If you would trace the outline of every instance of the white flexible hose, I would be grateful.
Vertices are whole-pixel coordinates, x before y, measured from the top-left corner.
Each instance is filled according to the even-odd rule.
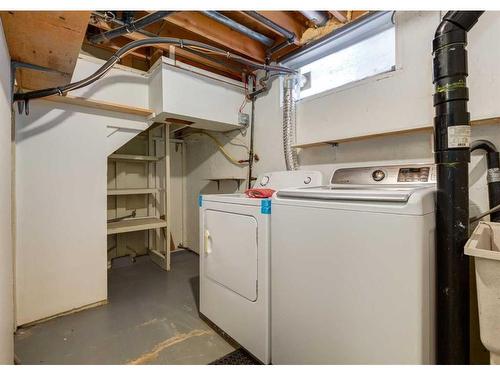
[[[297,83],[297,75],[287,75],[284,80],[283,97],[283,148],[286,167],[287,170],[298,170],[298,162],[297,151],[292,147],[295,142],[296,114],[296,104],[294,94]]]

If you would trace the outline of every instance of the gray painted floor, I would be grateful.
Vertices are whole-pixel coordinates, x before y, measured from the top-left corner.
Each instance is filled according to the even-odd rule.
[[[235,349],[223,339],[204,322],[198,316],[199,279],[198,274],[198,256],[188,251],[172,253],[172,271],[166,272],[151,262],[148,257],[140,257],[135,264],[112,269],[109,273],[108,290],[109,304],[61,317],[27,328],[18,330],[15,337],[15,353],[21,364],[207,364],[231,352]]]

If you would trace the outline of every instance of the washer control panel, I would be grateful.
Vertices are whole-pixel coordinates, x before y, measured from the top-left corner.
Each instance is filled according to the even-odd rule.
[[[425,184],[436,184],[436,167],[432,164],[413,164],[411,165],[400,165],[382,166],[366,167],[340,168],[335,170],[331,178],[331,184],[373,185]]]

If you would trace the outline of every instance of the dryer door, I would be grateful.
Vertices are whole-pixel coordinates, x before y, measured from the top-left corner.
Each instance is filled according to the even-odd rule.
[[[258,250],[257,241],[258,227],[256,219],[252,216],[207,209],[205,213],[205,232],[204,249],[205,265],[204,270],[205,276],[251,301],[257,301],[257,256]]]

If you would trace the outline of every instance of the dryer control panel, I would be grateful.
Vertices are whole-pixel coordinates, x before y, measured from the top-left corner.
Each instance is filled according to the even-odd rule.
[[[436,184],[436,168],[434,164],[412,164],[410,165],[397,165],[383,166],[365,167],[343,168],[336,169],[333,173],[331,179],[331,184],[367,185],[400,185],[409,184],[413,185],[418,184]]]

